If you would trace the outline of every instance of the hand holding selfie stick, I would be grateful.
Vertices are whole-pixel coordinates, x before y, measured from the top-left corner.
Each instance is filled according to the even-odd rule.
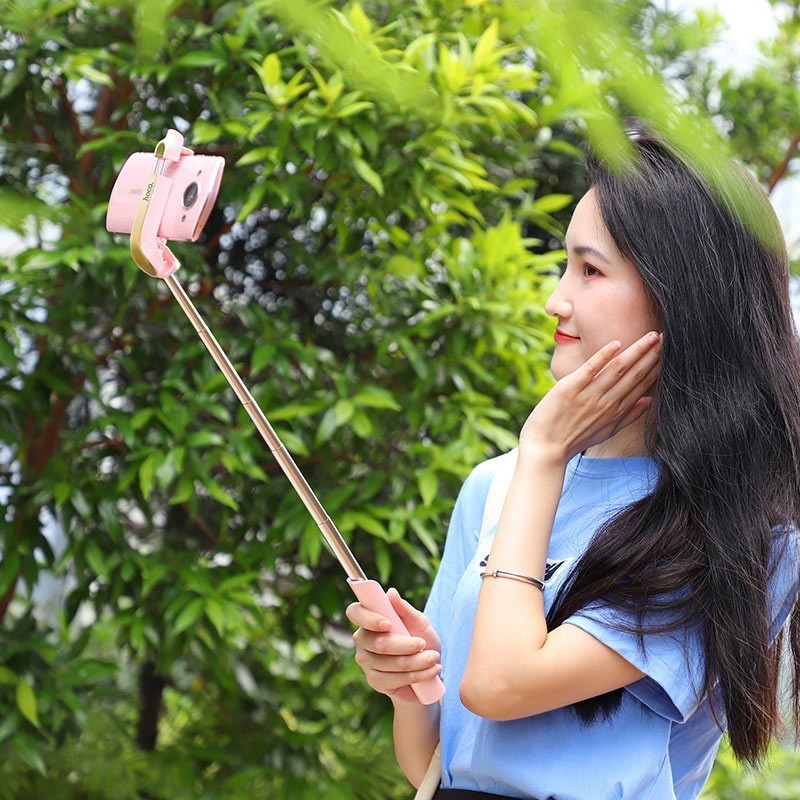
[[[113,187],[105,225],[109,232],[130,234],[130,250],[135,263],[147,274],[164,280],[220,369],[317,525],[333,553],[347,574],[347,581],[359,601],[367,608],[388,618],[392,622],[391,634],[410,635],[378,581],[369,580],[292,458],[211,332],[206,326],[181,285],[172,275],[181,264],[167,246],[167,240],[197,240],[218,194],[225,159],[217,156],[198,156],[183,145],[183,136],[172,128],[156,147],[154,154],[136,153],[128,158]],[[436,676],[426,682],[410,684],[419,699],[425,705],[438,701],[444,693],[444,683]]]

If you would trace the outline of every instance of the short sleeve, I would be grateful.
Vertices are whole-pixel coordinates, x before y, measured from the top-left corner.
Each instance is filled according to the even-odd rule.
[[[464,481],[458,494],[449,523],[440,565],[435,577],[423,612],[442,641],[444,651],[447,647],[446,634],[451,625],[453,595],[476,549],[485,505],[496,459],[492,458],[475,467]],[[446,657],[443,651],[442,660]]]
[[[781,531],[780,535],[775,538],[773,549],[773,557],[770,568],[774,571],[771,575],[769,596],[773,613],[770,631],[771,638],[775,638],[785,623],[797,599],[800,564],[800,533],[794,525]]]
[[[667,719],[683,723],[696,710],[703,679],[703,649],[698,632],[684,628],[664,633],[645,634],[643,650],[636,634],[615,629],[612,623],[631,620],[609,605],[596,603],[579,611],[563,621],[581,628],[618,653],[646,675],[642,679],[626,686],[626,690],[651,710]],[[647,617],[643,621],[647,627]]]
[[[700,630],[694,626],[686,626],[667,633],[644,634],[645,647],[643,652],[636,634],[618,630],[611,625],[618,620],[629,622],[631,617],[621,615],[619,610],[602,603],[591,603],[564,621],[581,628],[618,653],[644,673],[645,677],[625,687],[627,691],[654,712],[672,721],[683,723],[696,711],[700,703],[704,668],[704,647]],[[798,537],[792,534],[782,555],[773,549],[772,563],[779,557],[776,567],[771,575],[768,594],[772,610],[772,638],[782,626],[795,601],[798,587]],[[646,615],[643,624],[649,624]],[[782,542],[782,536],[774,541]]]

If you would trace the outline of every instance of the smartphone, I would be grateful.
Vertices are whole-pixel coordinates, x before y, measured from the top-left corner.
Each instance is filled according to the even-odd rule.
[[[157,233],[158,237],[174,241],[195,241],[200,235],[217,198],[225,162],[223,156],[183,155],[179,161],[163,160],[163,171],[161,175],[171,181],[169,193]],[[131,234],[140,202],[151,184],[151,178],[155,174],[159,161],[153,153],[139,152],[128,157],[114,184],[110,198],[106,220],[106,229],[113,233]]]

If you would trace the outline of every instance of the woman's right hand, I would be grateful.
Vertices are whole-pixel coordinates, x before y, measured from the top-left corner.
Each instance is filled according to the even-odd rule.
[[[382,614],[371,611],[357,601],[349,605],[345,613],[349,620],[360,627],[353,635],[356,648],[355,661],[364,671],[368,684],[377,691],[390,696],[392,700],[408,704],[421,704],[410,684],[426,681],[440,674],[442,667],[440,663],[441,641],[424,614],[402,599],[396,589],[392,588],[387,592],[391,604],[409,632],[410,636],[387,633],[388,621]]]

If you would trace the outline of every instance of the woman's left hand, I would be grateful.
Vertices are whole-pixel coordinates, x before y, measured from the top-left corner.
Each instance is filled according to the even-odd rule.
[[[604,346],[578,368],[558,381],[537,405],[524,424],[520,436],[520,451],[534,449],[566,462],[579,453],[609,438],[644,414],[652,404],[652,398],[642,396],[657,380],[660,365],[661,336],[651,331],[620,353],[620,342],[612,342]]]

